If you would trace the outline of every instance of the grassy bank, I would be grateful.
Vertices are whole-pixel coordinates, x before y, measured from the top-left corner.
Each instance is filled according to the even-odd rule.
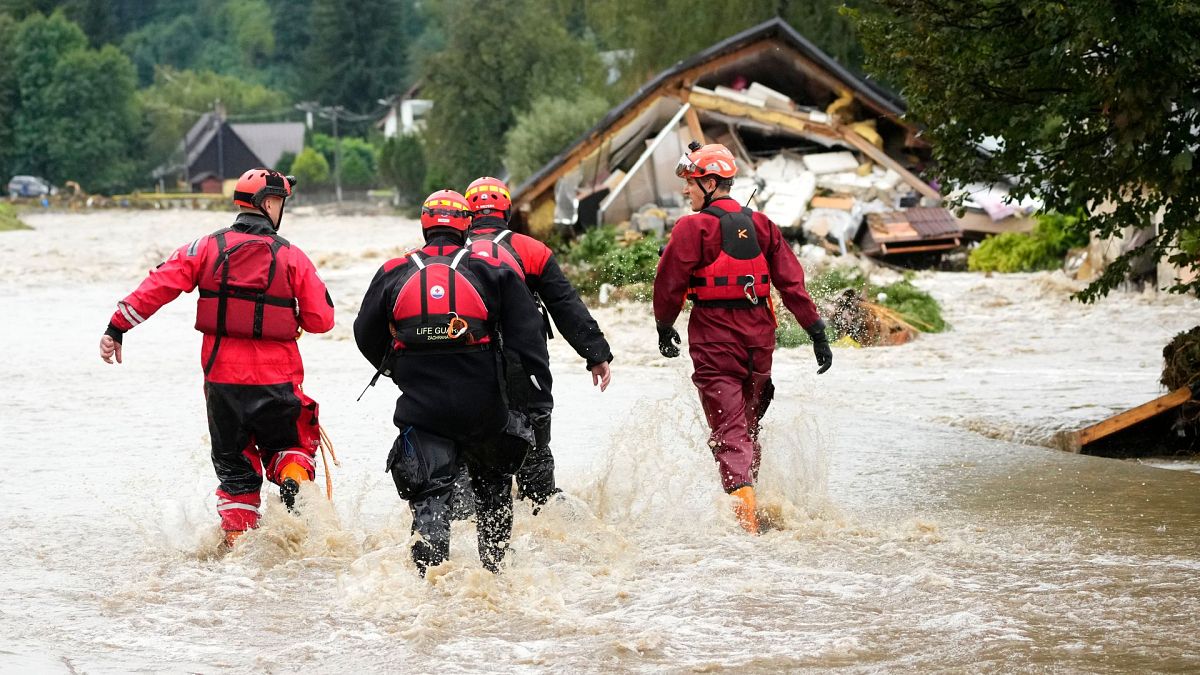
[[[10,204],[4,203],[0,203],[0,231],[23,230],[27,230],[32,229],[18,218],[16,208]]]

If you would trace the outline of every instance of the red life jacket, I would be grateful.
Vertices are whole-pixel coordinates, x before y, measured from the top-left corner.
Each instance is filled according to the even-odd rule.
[[[467,247],[474,253],[481,256],[494,258],[506,266],[514,270],[524,282],[526,275],[521,257],[511,242],[512,230],[504,229],[486,233],[472,234],[467,241]]]
[[[700,306],[708,305],[735,308],[749,308],[759,304],[760,299],[769,298],[770,288],[769,268],[758,242],[751,209],[743,208],[738,211],[725,211],[711,205],[700,212],[719,218],[721,230],[721,252],[712,263],[695,271],[690,278],[687,297]]]
[[[468,270],[460,268],[460,264],[471,252],[462,248],[452,255],[429,255],[419,250],[408,254],[412,262],[395,300],[391,328],[395,349],[400,350],[435,350],[441,352],[453,349],[474,349],[490,348],[491,334],[488,309],[479,290],[478,282]]]
[[[251,234],[227,228],[207,238],[205,244],[208,248],[205,259],[214,261],[210,271],[201,275],[195,328],[205,334],[241,338],[283,341],[296,339],[299,329],[296,298],[288,276],[290,243],[277,235]]]

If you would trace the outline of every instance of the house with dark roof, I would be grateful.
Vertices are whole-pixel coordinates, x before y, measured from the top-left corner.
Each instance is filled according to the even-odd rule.
[[[164,166],[155,171],[156,178],[175,176],[189,185],[194,192],[219,192],[222,181],[236,179],[246,170],[260,166],[274,168],[285,153],[299,154],[303,150],[305,127],[303,123],[244,123],[232,124],[216,113],[206,113],[186,133],[176,153],[177,163]]]
[[[659,73],[513,191],[514,222],[542,237],[556,227],[584,228],[599,222],[617,223],[629,219],[641,206],[682,206],[674,167],[690,141],[725,143],[747,168],[783,153],[798,160],[802,155],[820,153],[851,155],[856,166],[886,171],[896,188],[932,205],[941,200],[941,194],[917,175],[930,158],[930,148],[915,126],[903,119],[905,105],[899,97],[838,63],[777,17],[726,39]]]

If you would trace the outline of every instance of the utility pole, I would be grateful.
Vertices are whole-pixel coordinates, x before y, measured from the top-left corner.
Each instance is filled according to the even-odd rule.
[[[223,147],[223,131],[225,112],[222,104],[219,98],[214,101],[214,114],[216,119],[217,131],[217,148],[218,162],[217,177],[223,186],[225,178],[225,170]]]
[[[339,204],[343,199],[340,170],[340,137],[338,131],[338,118],[340,113],[344,112],[344,108],[340,106],[334,106],[327,109],[330,113],[332,121],[332,125],[335,142],[334,170],[336,199]]]

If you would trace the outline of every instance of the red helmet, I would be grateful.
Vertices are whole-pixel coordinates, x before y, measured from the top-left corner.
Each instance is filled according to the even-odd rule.
[[[464,195],[469,203],[471,210],[477,214],[492,210],[502,211],[506,216],[511,207],[511,199],[508,187],[501,181],[492,177],[481,177],[472,182],[468,187]]]
[[[430,194],[425,200],[422,207],[420,219],[423,230],[439,227],[446,227],[463,232],[467,230],[470,224],[472,214],[467,204],[467,200],[460,194],[447,188]]]
[[[676,175],[682,178],[698,178],[708,176],[713,176],[730,179],[736,175],[737,169],[734,157],[730,151],[722,144],[709,144],[700,147],[682,156],[676,168]]]
[[[234,204],[248,208],[260,209],[265,197],[270,196],[278,196],[286,199],[291,196],[292,186],[296,185],[296,179],[291,176],[286,176],[276,171],[264,168],[254,168],[243,173],[236,184],[233,197]]]

